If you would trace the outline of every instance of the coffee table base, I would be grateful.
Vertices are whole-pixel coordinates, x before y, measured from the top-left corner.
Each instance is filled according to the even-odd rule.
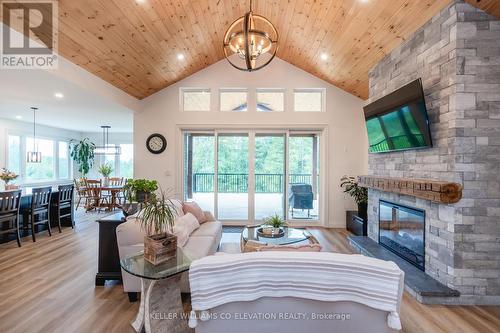
[[[195,331],[188,327],[187,320],[188,317],[184,315],[179,284],[180,279],[180,275],[176,275],[167,279],[157,280],[142,279],[141,296],[140,308],[135,320],[131,324],[134,329],[137,333],[141,333],[145,331],[147,333],[166,332],[173,333],[186,333]]]

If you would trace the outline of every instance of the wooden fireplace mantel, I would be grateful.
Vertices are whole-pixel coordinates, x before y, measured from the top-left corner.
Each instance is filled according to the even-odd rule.
[[[462,196],[462,185],[457,183],[427,179],[399,178],[364,175],[358,177],[358,184],[363,187],[375,189],[382,191],[390,192],[412,196],[423,199],[429,200],[438,203],[444,203],[446,204],[458,202]]]

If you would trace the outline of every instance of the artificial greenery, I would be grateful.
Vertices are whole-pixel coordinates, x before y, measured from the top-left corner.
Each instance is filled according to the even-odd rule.
[[[175,206],[167,195],[163,190],[160,190],[158,194],[154,195],[147,201],[143,205],[140,215],[142,225],[147,235],[150,236],[166,233],[172,233],[173,228],[176,215],[175,214]]]
[[[78,164],[78,170],[84,178],[88,174],[93,165],[94,161],[94,154],[95,144],[91,142],[88,138],[84,138],[82,141],[71,140],[70,145],[71,149],[70,154],[71,158]]]
[[[279,228],[284,226],[285,224],[284,220],[277,214],[274,215],[264,220],[265,225],[271,226],[274,228]]]
[[[124,190],[128,201],[133,202],[137,200],[137,193],[144,193],[153,194],[158,188],[158,184],[156,180],[138,179],[128,179],[126,185],[124,186]],[[150,196],[153,197],[155,196]]]
[[[341,179],[341,184],[340,186],[344,189],[343,193],[348,193],[355,200],[358,205],[362,204],[366,204],[368,201],[368,193],[367,188],[359,186],[356,180],[356,177],[344,175]]]
[[[111,175],[114,170],[111,164],[111,163],[108,162],[103,164],[98,168],[98,172],[104,177],[107,178]]]

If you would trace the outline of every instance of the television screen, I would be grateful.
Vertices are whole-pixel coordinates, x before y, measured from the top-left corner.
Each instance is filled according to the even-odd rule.
[[[366,124],[368,133],[369,145],[369,151],[373,153],[386,152],[391,151],[432,147],[428,118],[425,102],[420,79],[419,79],[365,107]]]

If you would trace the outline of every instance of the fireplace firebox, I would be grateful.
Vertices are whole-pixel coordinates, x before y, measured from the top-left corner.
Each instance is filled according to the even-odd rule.
[[[425,271],[425,211],[382,200],[379,200],[379,243],[423,271]]]

